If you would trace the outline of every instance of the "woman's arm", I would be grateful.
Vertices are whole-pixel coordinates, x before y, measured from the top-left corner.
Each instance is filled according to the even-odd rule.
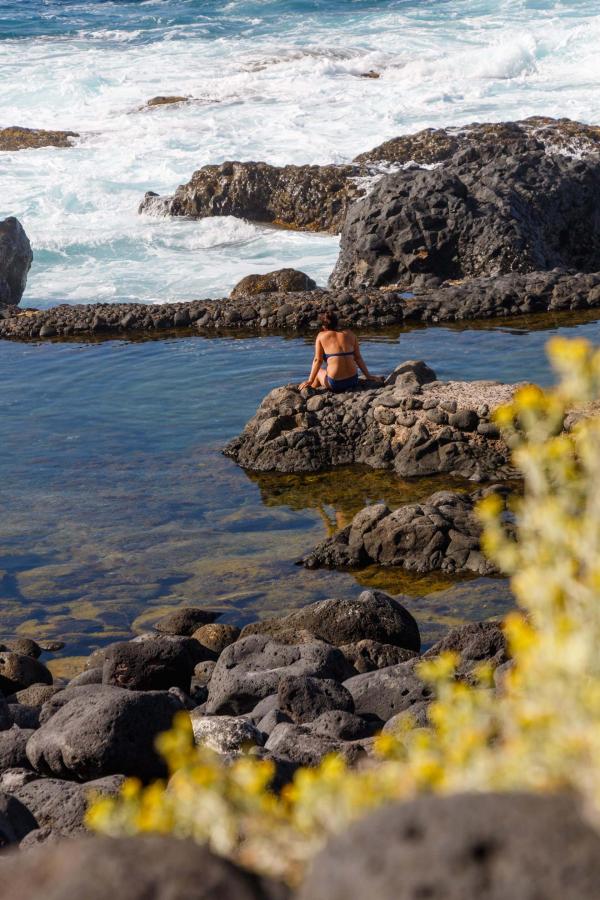
[[[363,373],[366,378],[377,381],[381,381],[384,379],[379,376],[373,376],[369,371],[366,364],[363,359],[360,351],[358,339],[355,336],[354,357],[356,363],[359,368]]]
[[[318,372],[324,359],[324,352],[318,336],[315,342],[315,355],[309,377],[307,381],[303,382],[299,385],[299,389],[302,390],[308,387],[314,387]]]

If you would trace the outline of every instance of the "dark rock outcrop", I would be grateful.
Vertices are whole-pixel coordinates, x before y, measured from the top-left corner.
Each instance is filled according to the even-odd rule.
[[[26,149],[34,149],[47,147],[70,148],[73,144],[73,139],[79,137],[78,133],[67,131],[56,131],[40,129],[34,129],[16,126],[0,129],[0,151],[16,151]]]
[[[176,95],[158,95],[151,98],[140,108],[141,110],[150,109],[171,105],[176,105],[186,103],[192,99],[188,96]]]
[[[318,733],[311,729],[310,725],[297,725],[289,723],[281,723],[276,726],[271,733],[265,745],[265,749],[278,759],[299,766],[316,766],[322,761],[324,757],[332,753],[337,753],[351,765],[359,761],[365,756],[365,749],[359,744],[337,739]]]
[[[8,769],[21,768],[29,768],[29,762],[26,753],[26,744],[34,732],[32,729],[23,729],[15,725],[5,730],[0,730],[0,774]]]
[[[56,712],[30,738],[27,745],[27,756],[35,770],[45,775],[84,781],[115,774],[133,775],[143,779],[162,777],[165,767],[154,746],[156,736],[170,728],[174,714],[181,709],[181,705],[170,692],[136,692],[108,686],[102,686],[93,691],[77,688],[77,695]]]
[[[315,472],[334,466],[361,463],[373,468],[392,469],[402,477],[443,474],[473,479],[504,478],[511,474],[508,448],[489,418],[491,410],[511,399],[515,387],[494,382],[438,382],[420,374],[421,363],[409,362],[399,367],[382,388],[361,381],[357,390],[337,395],[327,391],[300,390],[294,385],[274,389],[265,399],[242,433],[225,448],[224,453],[245,468],[256,471]]]
[[[33,258],[30,242],[20,222],[13,216],[0,221],[0,307],[16,307],[20,302],[26,286],[27,277]],[[11,311],[5,309],[5,314]]]
[[[194,658],[190,639],[176,641],[159,638],[140,642],[124,642],[113,645],[103,667],[102,682],[106,685],[113,685],[135,691],[145,690],[154,691],[167,690],[172,687],[179,687],[188,692],[195,664],[198,660]]]
[[[466,573],[489,575],[498,573],[494,564],[483,555],[480,549],[481,526],[475,512],[475,505],[484,496],[501,491],[500,486],[496,486],[471,494],[460,494],[449,491],[441,491],[418,503],[405,505],[392,511],[383,503],[368,506],[356,514],[351,524],[321,543],[300,561],[308,568],[324,567],[338,569],[355,568],[374,563],[384,567],[400,567],[420,574],[439,569],[453,574]]]
[[[410,660],[400,664],[354,676],[343,683],[353,698],[356,715],[373,715],[385,722],[398,713],[408,709],[414,704],[433,699],[433,689],[423,682],[414,669],[418,660]]]
[[[155,629],[163,634],[179,636],[191,636],[201,626],[213,623],[219,615],[217,611],[194,607],[184,607],[173,610],[159,619],[154,625]]]
[[[574,160],[562,155],[549,155],[534,139],[525,139],[507,154],[502,144],[460,151],[436,169],[398,172],[381,179],[366,197],[349,207],[342,233],[340,254],[329,283],[335,288],[390,285],[396,288],[428,279],[440,281],[557,269],[593,272],[600,270],[600,157]]]
[[[325,712],[337,710],[350,713],[354,713],[354,704],[351,694],[339,683],[330,679],[320,679],[307,676],[287,676],[280,679],[278,687],[278,707],[294,724],[303,724],[312,721]]]
[[[228,646],[235,641],[239,637],[241,629],[239,627],[223,623],[212,623],[201,626],[195,630],[192,637],[200,643],[206,649],[217,656]]]
[[[288,635],[297,635],[303,631],[334,646],[340,647],[349,643],[366,639],[394,645],[417,653],[420,649],[420,636],[417,623],[407,609],[396,599],[381,591],[365,590],[358,597],[341,600],[333,598],[315,602],[282,617],[262,620],[246,626],[242,631],[242,637],[259,634],[271,637],[274,641],[289,640]]]
[[[429,165],[446,161],[461,149],[485,149],[502,147],[505,154],[509,155],[528,138],[533,138],[543,147],[546,153],[579,157],[592,155],[600,153],[600,127],[581,123],[566,118],[558,119],[535,116],[515,122],[481,123],[445,128],[427,128],[412,134],[393,138],[372,149],[357,156],[353,162],[364,165],[371,165],[380,163],[404,165],[412,162],[421,165]]]
[[[359,641],[343,645],[339,648],[358,674],[372,671],[405,662],[417,656],[416,651],[406,649],[395,645],[367,639],[363,639]]]
[[[0,653],[0,693],[11,695],[32,685],[40,683],[51,685],[53,680],[51,674],[45,665],[32,657],[9,651]]]
[[[104,900],[109,896],[122,900],[209,900],[285,900],[289,893],[280,885],[261,879],[190,841],[160,836],[142,836],[133,838],[84,837],[32,849],[25,853],[6,855],[1,862],[2,900],[47,900],[51,897],[63,900]]]
[[[284,268],[261,275],[254,273],[243,278],[235,285],[230,294],[230,298],[234,299],[238,297],[251,296],[273,293],[285,293],[311,291],[316,289],[317,285],[309,276],[302,272],[291,268]]]
[[[583,819],[573,797],[518,794],[465,794],[446,797],[426,796],[410,802],[388,806],[357,822],[330,842],[316,859],[298,895],[299,900],[361,900],[366,896],[384,900],[414,900],[418,898],[443,898],[447,900],[539,900],[596,900],[600,878],[600,836]]]
[[[0,337],[22,340],[88,336],[110,338],[136,333],[153,335],[175,331],[196,331],[202,334],[229,332],[259,334],[275,331],[305,332],[319,327],[318,318],[321,313],[333,307],[337,308],[345,326],[357,328],[373,328],[405,323],[434,323],[512,317],[547,312],[587,310],[600,308],[600,273],[570,273],[552,271],[479,278],[435,288],[413,285],[411,293],[377,289],[321,290],[204,300],[156,305],[139,303],[91,304],[80,305],[64,304],[41,311],[23,311],[13,307],[0,308]]]
[[[189,182],[179,186],[172,197],[160,197],[151,191],[147,193],[139,208],[140,213],[202,218],[212,216],[231,216],[303,230],[340,232],[348,205],[362,192],[355,179],[363,173],[361,166],[349,165],[290,165],[279,167],[262,162],[226,161],[219,165],[207,165],[194,172]]]

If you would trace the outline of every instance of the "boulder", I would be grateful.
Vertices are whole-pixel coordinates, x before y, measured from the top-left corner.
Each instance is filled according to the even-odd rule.
[[[211,715],[222,714],[240,715],[251,711],[260,700],[276,692],[281,678],[290,675],[308,675],[319,678],[332,678],[339,681],[348,673],[348,664],[339,650],[321,641],[296,645],[284,645],[259,634],[241,638],[222,652],[216,665],[209,686],[206,712]]]
[[[14,795],[0,791],[0,849],[12,844],[17,844],[35,827],[35,823],[30,813]],[[2,884],[0,891],[4,888]]]
[[[320,735],[333,740],[354,741],[372,737],[383,729],[384,723],[375,716],[361,716],[342,710],[329,710],[324,712],[307,725],[308,729],[311,733]]]
[[[40,683],[51,685],[53,680],[51,674],[44,664],[33,658],[9,651],[10,652],[0,652],[0,691],[6,695],[11,695],[32,685]]]
[[[240,633],[240,628],[233,625],[221,623],[213,623],[200,626],[191,636],[211,652],[217,657],[222,651],[239,637]]]
[[[14,151],[47,147],[69,148],[73,145],[73,139],[79,137],[77,133],[69,131],[52,131],[40,129],[34,129],[16,126],[0,129],[0,151]]]
[[[425,796],[408,803],[389,805],[364,818],[330,841],[315,861],[298,894],[298,900],[358,900],[368,896],[382,900],[414,900],[418,898],[443,898],[447,900],[562,900],[596,900],[600,878],[600,836],[582,819],[574,797],[515,794],[461,794],[453,796]]]
[[[204,625],[213,623],[220,614],[219,612],[203,608],[189,607],[185,607],[176,609],[162,617],[156,622],[154,626],[156,630],[163,634],[182,636],[192,636],[197,629]]]
[[[168,692],[138,692],[102,685],[99,691],[86,692],[85,688],[76,688],[77,695],[56,712],[32,736],[27,743],[27,756],[34,769],[44,775],[87,781],[114,774],[132,775],[145,780],[163,776],[166,767],[158,755],[154,745],[156,736],[170,728],[173,717],[181,708],[180,703]]]
[[[2,882],[2,900],[104,900],[107,896],[122,900],[195,900],[285,900],[288,891],[277,884],[261,879],[190,841],[164,836],[149,835],[114,839],[103,837],[84,837],[34,848],[26,853],[6,855],[1,862]]]
[[[178,642],[162,639],[154,639],[138,643],[132,642],[125,642],[113,645],[103,667],[102,682],[106,685],[113,685],[137,691],[142,690],[161,691],[177,686],[188,692],[196,662],[186,641]]]
[[[405,607],[396,599],[381,591],[364,590],[358,598],[344,599],[329,599],[310,604],[281,618],[262,620],[245,627],[242,631],[242,637],[252,634],[266,634],[278,641],[281,632],[305,630],[320,639],[338,647],[349,643],[367,639],[395,645],[409,650],[420,651],[420,637],[417,623]]]
[[[0,221],[0,304],[15,306],[19,304],[26,286],[27,276],[31,266],[33,255],[29,240],[20,222],[13,216]]]
[[[334,680],[307,676],[286,676],[280,679],[278,687],[278,702],[279,708],[294,724],[303,724],[312,721],[326,711],[340,710],[350,713],[354,712],[354,702],[348,690]]]
[[[147,109],[151,109],[168,105],[176,105],[189,102],[191,98],[187,96],[177,95],[158,95],[149,99],[141,109],[142,110]]]
[[[1,732],[11,727],[12,723],[12,718],[10,712],[9,705],[1,692],[0,695],[0,732]]]
[[[29,831],[42,830],[56,837],[85,832],[85,817],[91,797],[98,794],[115,795],[124,779],[119,778],[94,780],[85,785],[53,778],[38,778],[15,789],[11,794],[22,805],[29,815],[32,826]]]
[[[355,764],[365,757],[365,751],[360,744],[335,739],[313,731],[309,726],[284,723],[277,725],[271,733],[265,745],[265,749],[277,759],[300,766],[318,766],[325,756],[334,753],[339,754],[348,764]]]
[[[470,622],[451,629],[445,636],[425,652],[424,657],[429,658],[434,657],[445,651],[451,651],[459,654],[459,660],[457,668],[458,677],[472,683],[474,677],[474,671],[480,663],[486,662],[494,669],[504,666],[509,662],[509,654],[507,641],[501,625],[495,622]]]
[[[414,651],[405,649],[392,644],[384,643],[368,639],[364,639],[359,641],[343,645],[339,648],[358,674],[392,666],[409,660],[419,655]]]
[[[20,768],[29,768],[29,762],[26,753],[26,744],[34,732],[32,729],[23,729],[15,725],[6,730],[0,731],[0,774],[9,769]]]
[[[139,208],[139,213],[144,213],[201,218],[212,216],[231,216],[303,230],[340,232],[348,205],[363,192],[355,179],[361,172],[361,167],[350,165],[289,165],[278,167],[262,162],[227,161],[219,165],[207,165],[194,172],[189,182],[179,186],[173,196],[160,198],[153,192],[147,193]]]
[[[437,168],[400,171],[382,178],[367,196],[349,207],[342,232],[340,254],[329,283],[335,288],[355,287],[409,286],[416,281],[442,281],[517,272],[521,273],[556,269],[595,272],[600,271],[600,221],[595,211],[600,199],[600,164],[597,157],[575,160],[562,155],[547,155],[542,145],[533,138],[525,137],[514,144],[508,157],[502,144],[460,150]]]
[[[366,507],[357,514],[350,525],[320,543],[301,562],[309,569],[323,567],[338,569],[353,568],[374,564],[384,567],[397,567],[420,574],[436,570],[456,574],[471,573],[486,577],[498,573],[496,566],[482,554],[480,546],[481,529],[475,506],[484,495],[502,492],[502,487],[497,486],[470,494],[440,491],[417,503],[406,504],[393,511],[381,503]]]
[[[233,716],[208,716],[192,711],[190,716],[196,744],[205,746],[219,754],[227,756],[238,755],[253,746],[261,746],[264,742],[261,732],[246,718]]]
[[[242,432],[224,448],[224,453],[246,469],[289,473],[316,472],[336,466],[362,464],[374,469],[391,469],[403,478],[444,474],[478,481],[514,477],[509,448],[496,429],[481,428],[491,424],[490,417],[496,408],[510,401],[517,386],[488,381],[462,382],[420,381],[420,361],[411,361],[393,383],[381,386],[359,381],[357,389],[336,395],[328,391],[299,390],[296,384],[274,389],[268,394]],[[478,415],[479,427],[465,431],[449,424],[446,405],[459,411],[469,410]],[[377,513],[381,518],[387,512],[382,506]]]
[[[306,274],[297,270],[289,268],[283,268],[263,275],[255,274],[249,275],[240,280],[231,291],[230,297],[252,296],[267,293],[286,293],[300,291],[311,291],[317,288],[316,283]]]
[[[41,706],[63,688],[53,684],[35,683],[11,696],[7,698],[10,703],[17,703],[29,706]]]
[[[421,680],[415,671],[415,660],[354,676],[345,681],[344,685],[353,697],[356,715],[375,715],[385,723],[398,713],[422,701],[433,699],[433,690]]]

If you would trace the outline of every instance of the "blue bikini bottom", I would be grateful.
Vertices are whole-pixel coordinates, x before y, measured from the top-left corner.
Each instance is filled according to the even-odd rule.
[[[333,392],[338,393],[353,389],[357,387],[359,379],[358,371],[354,375],[344,379],[333,379],[328,376],[326,376],[327,383]]]

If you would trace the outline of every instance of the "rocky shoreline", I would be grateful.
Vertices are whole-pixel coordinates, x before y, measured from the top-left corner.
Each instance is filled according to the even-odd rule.
[[[399,365],[380,387],[363,379],[356,390],[340,394],[310,389],[300,391],[296,384],[274,389],[264,400],[241,434],[227,445],[224,452],[241,466],[254,471],[313,472],[337,466],[359,463],[373,468],[390,469],[403,478],[444,474],[476,481],[507,479],[515,475],[510,463],[510,451],[490,417],[495,408],[510,400],[516,386],[487,381],[465,382],[438,382],[434,371],[421,361],[408,361]]]
[[[411,714],[417,723],[424,723],[433,694],[414,668],[422,653],[418,624],[399,600],[379,591],[364,591],[359,597],[316,602],[280,618],[263,620],[241,628],[216,621],[219,613],[203,608],[178,608],[157,622],[154,631],[92,652],[82,673],[66,683],[53,681],[50,671],[39,658],[41,647],[33,640],[0,644],[0,844],[28,847],[85,832],[84,816],[91,793],[116,794],[126,775],[148,781],[166,774],[154,745],[155,736],[169,728],[176,712],[188,711],[196,740],[228,760],[244,752],[276,763],[276,785],[287,783],[299,765],[315,765],[328,753],[336,751],[352,764],[361,764],[372,756],[374,734],[392,731]],[[460,652],[459,678],[468,679],[473,668],[485,658],[495,669],[509,665],[505,639],[497,623],[473,623],[455,628],[424,654],[427,659],[448,648]]]
[[[401,324],[422,324],[498,319],[549,312],[600,310],[600,273],[569,273],[553,271],[480,278],[432,289],[414,287],[409,291],[385,289],[317,290],[268,293],[155,305],[132,303],[63,304],[46,310],[21,309],[15,306],[0,306],[0,339],[33,340],[57,338],[105,338],[152,335],[174,331],[199,334],[228,333],[259,334],[273,332],[306,332],[318,327],[318,314],[332,307],[337,309],[345,326],[358,329],[385,327]]]

